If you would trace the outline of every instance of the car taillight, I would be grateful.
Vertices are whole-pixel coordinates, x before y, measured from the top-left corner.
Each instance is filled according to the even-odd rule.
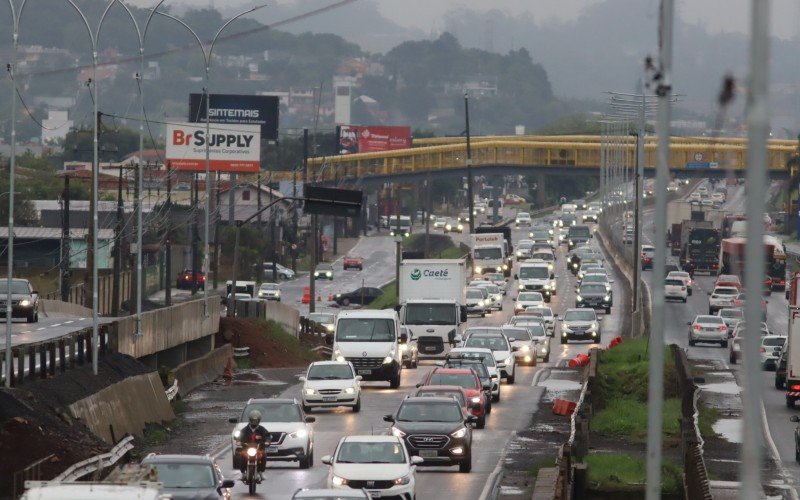
[[[785,279],[782,279],[779,281],[780,285],[785,285],[786,282]]]
[[[701,330],[701,326],[696,324],[697,325],[693,325],[693,329],[698,331]]]
[[[686,291],[686,287],[683,287],[683,286],[679,289],[682,291]]]
[[[759,350],[759,352],[764,353],[766,352],[766,349],[764,347],[760,347]]]
[[[800,391],[800,384],[792,384],[789,390],[794,391]]]
[[[718,329],[720,331],[727,331],[727,326],[725,325],[721,325],[723,326],[719,326]]]

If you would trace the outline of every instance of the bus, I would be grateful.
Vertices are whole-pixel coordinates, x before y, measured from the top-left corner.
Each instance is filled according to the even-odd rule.
[[[773,290],[786,290],[786,255],[783,243],[777,237],[765,235],[763,240],[766,259],[765,266],[766,274],[770,277]],[[746,238],[741,237],[723,238],[720,253],[720,274],[732,274],[743,276],[744,270]]]

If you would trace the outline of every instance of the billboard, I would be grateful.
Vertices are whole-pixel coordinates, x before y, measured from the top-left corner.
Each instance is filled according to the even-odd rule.
[[[261,129],[261,137],[266,140],[277,140],[278,136],[279,97],[274,96],[235,95],[228,94],[210,94],[209,108],[210,123],[242,124],[259,125]],[[189,122],[205,122],[206,114],[204,95],[192,93],[190,99]]]
[[[187,171],[205,171],[206,143],[208,142],[211,171],[239,173],[259,172],[260,168],[260,125],[237,125],[211,124],[208,139],[206,135],[205,125],[196,123],[167,123],[166,158],[172,169]]]
[[[369,126],[343,125],[337,127],[337,154],[343,154],[377,152],[400,149],[407,149],[411,147],[411,127],[397,126]]]

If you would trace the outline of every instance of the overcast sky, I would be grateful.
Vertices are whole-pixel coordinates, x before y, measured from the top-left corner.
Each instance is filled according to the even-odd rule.
[[[442,15],[449,10],[463,7],[475,10],[499,9],[512,14],[530,12],[539,23],[550,19],[567,20],[575,18],[584,7],[597,3],[602,0],[493,0],[489,3],[485,0],[362,0],[377,3],[384,16],[401,25],[417,28],[427,33],[434,29],[440,29]],[[710,32],[747,32],[750,0],[676,0],[677,9],[682,18],[688,22],[704,24]],[[772,0],[772,29],[775,36],[788,39],[796,35],[800,26],[800,0]],[[167,0],[171,3],[180,3],[202,7],[213,5],[217,7],[252,4],[254,0]],[[653,15],[657,15],[659,0],[641,0],[649,4]],[[302,4],[303,0],[271,0],[270,2]],[[142,7],[152,5],[152,0],[132,0]]]

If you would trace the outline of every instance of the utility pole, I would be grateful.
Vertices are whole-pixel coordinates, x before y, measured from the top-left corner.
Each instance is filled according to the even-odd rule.
[[[134,285],[129,296],[129,303],[132,304],[130,312],[138,316],[140,304],[137,299],[140,288],[142,285],[140,278],[140,274],[137,272],[131,272],[132,277],[131,282]],[[140,176],[142,175],[141,168],[135,168],[134,173],[135,178],[134,185],[134,203],[137,203],[141,195],[140,188]],[[138,255],[141,249],[137,248],[136,256],[137,260],[137,265],[131,265],[132,270],[138,268]],[[142,242],[138,241],[136,245],[140,246]]]
[[[291,265],[294,272],[296,272],[296,255],[298,227],[298,215],[297,217],[298,210],[296,206],[292,206],[293,233],[294,237],[293,242],[291,249],[291,253],[292,261]],[[293,171],[293,197],[297,199],[297,170],[296,167]]]
[[[470,128],[469,115],[469,98],[468,93],[465,89],[464,95],[466,131],[466,151],[467,157],[466,161],[467,171],[467,186],[469,230],[471,235],[474,233],[474,206],[473,187],[472,164]]]
[[[164,245],[165,243],[165,273],[166,277],[165,282],[165,306],[171,306],[171,280],[173,279],[172,275],[171,244],[171,220],[170,218],[172,205],[171,198],[171,193],[172,173],[168,164],[167,179],[167,198],[166,203],[167,207],[166,230]],[[215,272],[215,280],[216,278],[216,270]]]
[[[87,235],[86,272],[91,272],[95,268],[94,264],[95,260],[95,250],[93,242],[95,241],[95,226],[93,222],[97,217],[97,194],[95,186],[99,168],[99,159],[95,158],[92,171],[92,175],[93,181],[91,182],[89,210],[90,214]],[[97,292],[94,288],[94,277],[85,275],[84,282],[85,289],[84,298],[84,306],[88,308],[93,308],[93,296]],[[102,112],[98,111],[95,114],[97,137],[98,144],[102,133]]]
[[[430,179],[430,172],[429,170],[426,177],[425,186],[425,254],[425,259],[430,258],[430,227],[431,207],[430,190],[431,192]]]
[[[62,302],[69,302],[70,278],[70,253],[71,255],[70,223],[69,219],[70,213],[70,179],[69,175],[64,175],[64,188],[62,196],[63,204],[61,254],[60,269],[61,283],[60,292]]]
[[[120,283],[121,263],[122,253],[121,249],[122,245],[122,234],[124,211],[124,207],[122,195],[122,188],[123,168],[120,166],[118,178],[117,218],[116,223],[113,262],[112,306],[111,313],[114,317],[119,316],[120,298]]]
[[[199,252],[198,245],[199,235],[198,216],[197,212],[199,205],[199,187],[198,174],[194,173],[193,192],[193,198],[192,202],[193,210],[192,236],[191,240],[192,256],[192,284],[191,291],[192,295],[196,294],[198,291],[197,275],[199,267]]]
[[[218,170],[214,187],[216,200],[215,206],[214,229],[214,239],[213,274],[213,287],[216,291],[218,287],[219,276],[219,251],[220,247],[219,234],[219,228],[221,220],[220,206],[220,194],[221,174]],[[206,277],[206,282],[208,282],[208,277]]]
[[[400,293],[400,269],[402,250],[402,242],[403,234],[401,234],[399,208],[399,198],[397,195],[397,189],[395,186],[394,191],[395,212],[396,222],[395,234],[396,252],[395,272],[396,280],[396,290],[399,301]]]
[[[317,262],[318,237],[317,230],[317,215],[313,214],[311,218],[311,235],[310,240],[311,250],[311,254],[309,266],[309,286],[310,292],[309,313],[315,312],[316,290],[316,282],[314,274]],[[304,189],[308,184],[308,165],[309,143],[308,129],[304,127],[303,134],[303,175]]]

